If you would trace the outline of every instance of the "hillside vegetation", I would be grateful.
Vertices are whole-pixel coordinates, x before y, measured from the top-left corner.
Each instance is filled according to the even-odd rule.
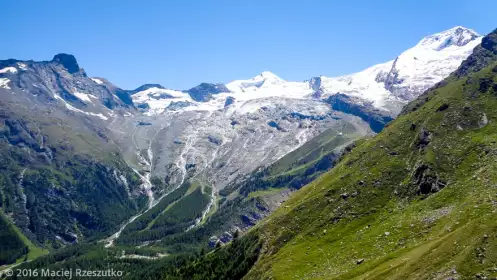
[[[402,115],[375,137],[363,142],[345,157],[330,171],[297,192],[275,212],[244,237],[256,244],[262,242],[259,258],[243,279],[471,279],[497,276],[497,218],[497,123],[497,31],[483,38],[482,43],[455,73],[407,106]],[[219,251],[189,263],[188,267],[199,267],[216,263],[225,269],[225,275],[232,273],[231,264],[236,260],[226,260]],[[195,275],[185,273],[186,267],[167,277],[195,279]],[[231,244],[219,250],[226,252],[233,249],[237,244]],[[203,270],[197,279],[207,279]],[[211,278],[220,274],[214,271]]]
[[[147,198],[140,190],[140,179],[122,159],[115,145],[104,138],[92,124],[82,124],[70,117],[62,118],[48,114],[41,114],[35,118],[28,109],[21,106],[13,108],[6,106],[0,101],[0,205],[2,232],[0,244],[8,258],[0,262],[13,263],[18,257],[26,255],[28,243],[50,250],[59,248],[73,243],[102,238],[117,230],[122,223],[145,206]],[[19,235],[26,241],[24,246],[19,245]],[[9,225],[15,224],[16,232]]]

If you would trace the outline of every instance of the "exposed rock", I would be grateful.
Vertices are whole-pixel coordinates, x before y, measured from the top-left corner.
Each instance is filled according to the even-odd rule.
[[[481,70],[488,65],[494,61],[497,56],[497,32],[492,32],[483,38],[481,44],[475,48],[470,56],[465,60],[462,63],[459,67],[453,74],[457,77],[462,77],[466,75],[471,72],[477,72]]]
[[[165,87],[159,84],[145,84],[139,87],[134,90],[129,90],[130,94],[134,94],[138,92],[147,90],[151,88],[154,88],[165,89]]]
[[[135,106],[139,109],[145,110],[145,111],[149,109],[151,107],[146,103],[141,103],[143,104],[138,104]]]
[[[240,216],[241,220],[244,224],[244,225],[249,227],[254,226],[257,222],[257,220],[244,214]]]
[[[75,57],[73,55],[61,53],[62,54],[59,54],[55,55],[52,61],[62,64],[67,71],[72,74],[80,71],[80,68],[77,62]]]
[[[224,108],[226,108],[235,102],[236,99],[234,97],[230,96],[228,96],[225,101]]]
[[[449,108],[449,104],[443,103],[445,104],[443,104],[435,111],[438,112],[444,111]]]
[[[369,124],[371,128],[374,132],[380,132],[386,124],[393,120],[392,116],[387,112],[382,111],[372,106],[371,104],[364,100],[356,100],[358,99],[344,94],[338,93],[329,97],[326,102],[330,104],[333,110],[335,110],[355,115],[359,117]]]
[[[481,118],[478,124],[480,129],[481,128],[482,128],[487,125],[489,121],[488,120],[487,115],[484,113],[483,113]]]
[[[221,138],[217,136],[209,135],[208,138],[209,142],[210,142],[217,145],[221,145],[223,142],[222,138]]]
[[[140,121],[136,124],[139,126],[147,126],[152,125],[150,122]]]
[[[208,243],[209,247],[214,248],[218,242],[219,240],[217,236],[211,236],[209,239]]]
[[[192,105],[193,104],[187,101],[173,101],[167,106],[167,110],[176,111],[186,107],[188,107]]]
[[[220,237],[219,240],[224,243],[226,243],[230,242],[233,238],[232,234],[228,232],[224,232]]]
[[[200,102],[205,102],[211,100],[213,95],[225,92],[230,92],[230,90],[223,84],[201,83],[201,84],[197,86],[186,91],[191,97],[194,100]]]
[[[482,93],[484,93],[488,91],[494,84],[494,82],[492,78],[481,78],[479,81],[479,88],[478,90]]]
[[[418,166],[415,171],[413,177],[414,182],[418,187],[417,194],[424,194],[435,193],[439,191],[446,186],[446,183],[439,178],[431,169],[428,165],[423,164]]]
[[[432,137],[432,133],[427,130],[424,128],[422,128],[419,133],[417,142],[416,144],[417,148],[422,149],[426,147],[431,141]]]

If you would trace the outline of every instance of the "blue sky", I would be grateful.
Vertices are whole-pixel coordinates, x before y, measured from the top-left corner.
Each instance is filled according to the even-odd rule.
[[[50,60],[54,54],[62,52],[74,54],[88,75],[105,77],[122,88],[131,89],[145,83],[158,83],[173,89],[187,89],[203,82],[225,82],[252,77],[263,71],[268,70],[287,80],[305,80],[317,75],[335,76],[359,71],[369,66],[392,59],[402,51],[416,44],[422,37],[460,25],[473,29],[484,35],[497,27],[496,16],[497,0],[464,1],[460,0],[374,1],[291,0],[209,1],[122,1],[107,0],[95,1],[39,1],[28,1],[0,1],[1,35],[0,59],[15,58],[19,59]]]

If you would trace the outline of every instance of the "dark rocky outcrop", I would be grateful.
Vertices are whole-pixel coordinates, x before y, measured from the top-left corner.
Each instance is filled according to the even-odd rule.
[[[446,183],[440,179],[438,175],[434,173],[432,169],[426,164],[420,164],[416,169],[413,175],[413,180],[415,184],[418,188],[416,192],[418,195],[422,194],[426,195],[431,193],[435,193],[439,191],[446,186]]]
[[[159,84],[145,84],[133,90],[129,90],[128,92],[132,95],[141,91],[148,90],[146,89],[155,88],[164,89],[166,88]]]
[[[445,111],[445,110],[449,108],[449,104],[443,103],[445,104],[440,105],[439,109],[438,107],[436,111],[439,112]]]
[[[222,138],[218,136],[209,135],[208,137],[208,141],[216,145],[221,145],[223,142]]]
[[[482,43],[474,49],[473,53],[468,57],[454,73],[454,76],[460,78],[466,75],[471,72],[477,72],[484,68],[494,61],[497,57],[497,30],[495,30],[486,36],[482,39]]]
[[[358,102],[352,97],[342,94],[338,93],[331,96],[325,101],[330,104],[333,110],[339,111],[357,116],[369,124],[372,130],[377,133],[381,131],[384,127],[384,126],[394,119],[387,112],[379,110],[372,105],[364,102]],[[367,105],[360,105],[365,104]]]
[[[198,102],[205,102],[211,100],[213,95],[225,92],[230,92],[228,88],[223,84],[201,83],[201,84],[197,86],[186,91],[185,92],[189,94],[192,99]]]
[[[192,105],[192,103],[187,101],[174,101],[170,103],[166,109],[168,110],[172,110],[173,111],[178,110],[182,108],[188,107]]]
[[[312,94],[311,93],[312,98],[319,99],[321,98],[324,92],[322,85],[322,78],[320,77],[313,77],[309,82],[310,85],[313,90],[314,90]]]
[[[151,107],[146,103],[142,103],[144,104],[139,104],[135,106],[138,108],[143,110],[147,110]]]
[[[62,53],[55,55],[52,61],[62,64],[67,71],[72,74],[80,71],[80,68],[75,57],[73,55]]]
[[[234,97],[230,96],[228,96],[225,101],[224,108],[226,108],[235,102],[236,99]]]
[[[418,138],[416,143],[416,147],[420,149],[422,149],[426,147],[431,141],[432,135],[429,131],[423,128],[422,128],[419,133]]]
[[[493,79],[489,78],[483,78],[479,80],[479,92],[484,93],[488,91],[488,90],[494,86],[494,82]]]

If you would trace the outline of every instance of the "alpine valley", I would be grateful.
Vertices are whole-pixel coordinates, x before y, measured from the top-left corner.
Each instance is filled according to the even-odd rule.
[[[127,279],[452,279],[497,277],[496,171],[497,53],[497,31],[485,36],[460,26],[426,37],[394,59],[353,74],[337,77],[317,76],[301,82],[287,81],[268,71],[249,79],[225,83],[204,83],[187,90],[170,89],[158,84],[146,84],[133,90],[122,89],[101,77],[90,77],[71,54],[57,54],[49,61],[0,60],[0,268],[111,269],[123,271]]]

